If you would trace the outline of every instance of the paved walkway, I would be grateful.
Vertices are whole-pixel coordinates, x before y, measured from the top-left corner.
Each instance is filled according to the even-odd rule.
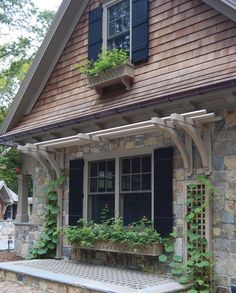
[[[93,265],[81,264],[70,261],[60,260],[32,260],[30,261],[20,261],[16,262],[0,263],[0,270],[5,270],[13,272],[20,273],[46,280],[80,287],[101,292],[118,293],[147,293],[182,292],[184,291],[184,287],[178,283],[173,279],[161,276],[134,271],[110,267]]]

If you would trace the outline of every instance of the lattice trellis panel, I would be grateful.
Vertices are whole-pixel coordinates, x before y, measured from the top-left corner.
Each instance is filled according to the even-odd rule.
[[[192,203],[187,207],[186,208],[186,214],[191,211],[193,206],[198,207],[200,207],[206,203],[207,203],[207,205],[197,216],[195,223],[197,223],[199,227],[192,229],[194,233],[196,233],[195,232],[200,235],[201,235],[201,238],[205,238],[208,242],[207,246],[199,244],[196,240],[194,243],[195,246],[201,249],[203,253],[206,250],[210,249],[211,244],[210,229],[210,205],[209,196],[210,192],[208,188],[204,184],[197,182],[191,182],[187,184],[185,190],[186,194],[186,199],[187,199],[192,196],[196,197]],[[190,223],[186,223],[185,228],[186,232],[190,230]],[[190,242],[190,239],[186,236],[185,242],[188,243]],[[187,250],[186,252],[186,259],[187,257]],[[193,244],[193,240],[192,243]]]

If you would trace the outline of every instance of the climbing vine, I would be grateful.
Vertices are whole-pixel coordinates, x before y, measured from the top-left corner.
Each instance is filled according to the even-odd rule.
[[[59,238],[59,233],[57,229],[57,215],[59,212],[59,208],[57,204],[58,198],[58,189],[64,182],[64,176],[59,176],[61,177],[57,180],[50,182],[48,186],[44,191],[44,195],[46,198],[46,209],[44,217],[44,225],[42,233],[39,239],[32,250],[30,251],[28,259],[43,258],[51,258],[55,256],[56,252],[56,246],[58,242]]]
[[[198,204],[199,200],[203,197],[202,193],[197,192],[197,186],[191,183],[188,187],[188,193],[186,202],[187,212],[185,219],[187,223],[188,229],[186,234],[187,242],[186,249],[187,247],[187,259],[184,263],[181,256],[170,254],[175,251],[172,244],[174,235],[164,241],[164,246],[166,254],[161,255],[158,259],[162,262],[170,261],[171,273],[179,278],[180,283],[185,284],[191,283],[191,288],[186,292],[191,293],[207,293],[211,292],[211,275],[213,263],[212,262],[212,253],[207,250],[208,242],[206,238],[201,235],[201,228],[198,220],[200,215],[204,212],[208,204],[205,202],[201,205]],[[213,188],[207,179],[202,177],[198,177],[198,180],[204,184],[209,188]]]

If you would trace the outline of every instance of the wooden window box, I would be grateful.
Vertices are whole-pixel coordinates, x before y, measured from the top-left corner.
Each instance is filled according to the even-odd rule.
[[[136,248],[134,248],[124,244],[117,244],[110,241],[98,241],[91,246],[93,247],[85,247],[78,244],[79,245],[73,245],[74,248],[76,248],[88,250],[93,250],[97,251],[110,252],[126,254],[131,254],[149,256],[157,256],[161,255],[163,251],[163,247],[161,243],[155,242],[155,243]]]
[[[122,84],[124,85],[126,90],[130,90],[131,86],[131,83],[134,78],[134,69],[135,67],[131,64],[124,64],[126,65],[122,65],[110,69],[105,72],[103,72],[96,76],[88,77],[88,81],[89,85],[90,88],[95,89],[100,93],[102,89],[113,85]]]

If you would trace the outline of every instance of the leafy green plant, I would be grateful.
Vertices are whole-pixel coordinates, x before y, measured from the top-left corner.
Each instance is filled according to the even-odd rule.
[[[71,244],[79,244],[85,247],[90,247],[98,241],[108,240],[113,242],[115,244],[119,244],[126,245],[135,249],[136,248],[152,244],[152,243],[161,241],[161,236],[154,230],[152,223],[145,218],[137,222],[132,224],[127,227],[124,227],[123,222],[121,218],[117,218],[113,219],[104,220],[100,225],[93,222],[84,223],[82,220],[79,221],[77,226],[69,226],[64,229],[64,233],[66,237]]]
[[[80,66],[79,65],[80,72],[84,74],[88,77],[96,76],[103,72],[104,72],[112,68],[116,67],[120,65],[127,64],[129,61],[129,57],[127,51],[126,51],[122,49],[115,49],[111,50],[105,51],[98,55],[98,59],[95,61],[91,60],[87,61],[87,63]]]
[[[29,259],[42,258],[51,258],[55,256],[56,250],[56,246],[58,242],[59,236],[59,232],[57,228],[57,215],[59,212],[59,208],[57,205],[58,196],[57,191],[60,186],[64,183],[64,176],[61,176],[58,180],[52,181],[44,191],[44,195],[46,198],[47,203],[44,218],[44,222],[45,222],[42,233],[34,248],[30,252],[28,257]]]
[[[170,255],[169,253],[174,251],[172,238],[176,236],[172,234],[169,238],[163,240],[166,254],[161,255],[159,258],[160,263],[170,261],[171,273],[179,278],[180,283],[186,284],[191,283],[192,287],[187,293],[209,293],[211,289],[211,273],[213,264],[212,261],[212,255],[210,251],[207,251],[208,242],[206,238],[201,236],[200,228],[199,226],[198,217],[204,210],[207,206],[207,203],[203,203],[200,207],[197,203],[203,195],[196,192],[196,185],[192,184],[188,186],[189,190],[186,202],[188,212],[185,218],[189,228],[187,232],[187,259],[184,263],[179,255]],[[202,176],[197,178],[210,189],[212,187],[208,180]]]

